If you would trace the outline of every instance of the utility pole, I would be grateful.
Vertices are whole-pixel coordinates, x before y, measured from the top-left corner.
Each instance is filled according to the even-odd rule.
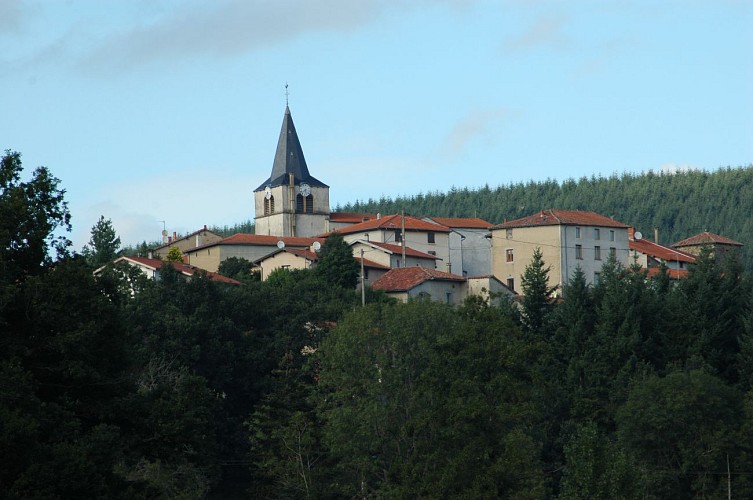
[[[364,264],[364,249],[362,248],[360,252],[360,256],[361,278],[361,289],[362,307],[365,307],[365,287]]]
[[[402,260],[402,268],[408,267],[406,265],[406,258],[405,223],[405,217],[404,208],[401,211],[401,238]]]

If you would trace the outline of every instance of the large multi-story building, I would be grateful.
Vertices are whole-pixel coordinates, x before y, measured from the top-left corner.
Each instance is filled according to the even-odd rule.
[[[594,212],[571,210],[543,210],[537,214],[496,225],[491,228],[492,246],[492,274],[516,292],[521,293],[522,277],[526,268],[531,262],[534,251],[538,248],[546,265],[550,266],[549,286],[556,287],[559,294],[578,267],[582,270],[590,284],[598,284],[603,263],[611,256],[627,267],[629,249],[627,225]]]

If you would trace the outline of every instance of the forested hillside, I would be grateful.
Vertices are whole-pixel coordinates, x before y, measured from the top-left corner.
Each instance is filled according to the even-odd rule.
[[[704,253],[686,278],[674,286],[663,272],[650,279],[638,268],[626,268],[607,260],[598,287],[587,286],[582,272],[571,276],[563,301],[552,303],[547,295],[547,265],[537,253],[526,269],[521,303],[493,307],[478,298],[456,307],[425,301],[398,304],[377,293],[367,293],[365,308],[354,289],[359,269],[349,247],[335,234],[322,247],[319,267],[296,271],[278,270],[262,283],[247,272],[250,263],[237,260],[219,270],[242,281],[239,285],[220,284],[198,274],[188,281],[167,265],[156,282],[127,267],[113,267],[96,279],[92,270],[118,243],[106,219],[93,228],[92,244],[84,255],[72,252],[65,234],[70,216],[59,180],[42,167],[23,183],[19,154],[6,153],[0,174],[0,452],[6,460],[0,471],[0,498],[561,498],[753,498],[753,285],[735,258],[720,264]]]
[[[744,244],[745,261],[750,263],[753,252],[753,165],[742,168],[725,168],[713,172],[687,171],[669,174],[664,173],[626,174],[619,176],[582,178],[561,183],[552,180],[532,181],[493,188],[488,185],[480,189],[454,188],[447,193],[425,193],[412,196],[355,202],[339,207],[337,211],[391,214],[403,210],[417,216],[424,215],[466,217],[478,216],[495,224],[532,214],[543,209],[574,209],[594,211],[631,225],[653,239],[653,228],[660,229],[660,243],[668,245],[706,230],[729,237]]]

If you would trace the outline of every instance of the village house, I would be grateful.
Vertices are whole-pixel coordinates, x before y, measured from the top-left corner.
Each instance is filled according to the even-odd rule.
[[[339,229],[335,232],[342,234],[345,241],[351,243],[358,241],[390,244],[408,248],[436,257],[435,266],[437,269],[441,262],[443,269],[439,269],[446,272],[451,271],[453,264],[451,260],[449,237],[451,231],[448,227],[433,223],[411,216],[397,215],[382,216]],[[390,264],[394,267],[405,267],[398,261]]]
[[[698,256],[704,248],[709,248],[712,254],[720,264],[723,264],[728,255],[732,254],[739,255],[741,251],[743,244],[729,238],[716,234],[706,231],[675,243],[671,246],[674,248],[695,256]]]
[[[629,262],[631,264],[635,263],[647,270],[649,276],[655,275],[664,263],[670,279],[677,280],[687,276],[689,265],[695,262],[695,257],[682,251],[661,245],[654,241],[651,241],[643,237],[641,233],[633,228],[629,228],[628,231],[630,255]],[[655,240],[658,240],[658,230],[655,235]]]
[[[164,266],[170,265],[183,276],[189,279],[199,274],[204,274],[211,280],[216,282],[236,285],[241,283],[239,281],[193,266],[184,263],[174,262],[169,263],[160,259],[141,257],[122,256],[116,259],[112,262],[100,267],[94,271],[94,276],[100,276],[109,267],[125,264],[140,270],[146,277],[155,281],[160,279],[160,275]]]
[[[165,258],[172,247],[177,247],[184,255],[189,249],[220,241],[224,237],[210,230],[209,230],[205,224],[203,228],[184,236],[178,236],[174,231],[172,236],[168,236],[167,231],[163,231],[163,244],[155,248],[150,252],[152,257],[157,258]]]
[[[521,292],[522,278],[526,268],[531,263],[534,250],[539,249],[546,265],[550,266],[549,287],[556,287],[556,294],[561,294],[564,285],[568,282],[576,268],[580,268],[585,275],[588,283],[592,285],[598,284],[603,263],[610,257],[627,267],[629,249],[628,226],[603,215],[588,211],[550,209],[522,218],[496,225],[491,228],[492,246],[492,274],[516,292]]]
[[[491,239],[488,231],[492,224],[482,219],[477,218],[427,217],[422,219],[451,229],[449,236],[449,249],[450,261],[455,272],[467,276],[482,276],[491,274]]]
[[[320,246],[317,241],[312,245],[311,249],[291,248],[287,247],[280,248],[257,260],[253,263],[260,272],[260,276],[263,281],[267,279],[271,273],[278,269],[285,269],[289,270],[300,269],[306,269],[314,267],[318,264],[319,260],[318,250]],[[370,276],[374,279],[376,279],[391,269],[389,267],[367,259],[356,259],[360,267],[362,267],[364,276],[367,283]]]
[[[458,305],[471,295],[476,295],[497,304],[500,300],[511,300],[515,299],[515,293],[495,278],[490,276],[474,278],[469,278],[436,270],[419,267],[394,268],[372,284],[374,290],[382,290],[386,295],[404,302],[412,299],[440,301],[452,305]]]
[[[190,249],[185,254],[189,264],[215,273],[219,268],[220,263],[224,260],[233,257],[246,259],[250,262],[255,262],[282,247],[289,248],[308,249],[316,242],[323,245],[324,239],[320,238],[288,237],[239,233],[216,242]]]

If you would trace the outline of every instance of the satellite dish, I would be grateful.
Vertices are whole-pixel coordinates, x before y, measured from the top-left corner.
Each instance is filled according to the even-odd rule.
[[[314,250],[318,252],[321,248],[321,244],[317,241],[315,241],[312,246]]]
[[[161,233],[163,237],[168,235],[168,233],[166,229],[163,229],[162,233]]]
[[[636,231],[634,234],[634,240],[636,240],[637,241],[642,239],[643,237],[642,233],[640,231]]]
[[[285,244],[284,241],[281,240],[277,242],[277,246],[280,250],[281,249],[285,248]]]

